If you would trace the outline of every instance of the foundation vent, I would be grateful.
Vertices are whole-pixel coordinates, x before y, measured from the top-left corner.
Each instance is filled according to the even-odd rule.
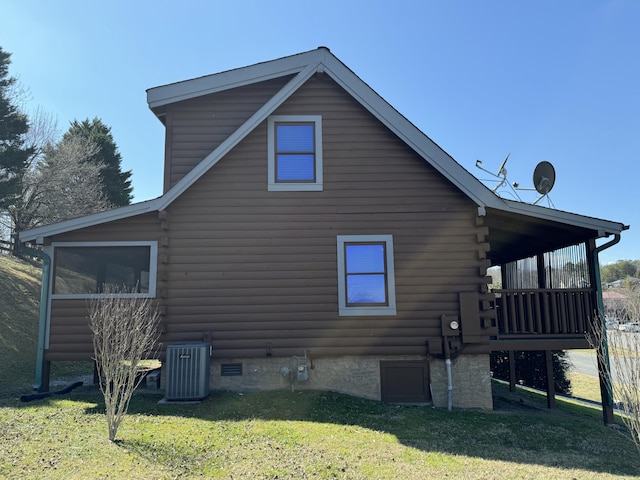
[[[221,364],[221,376],[242,376],[242,363],[231,363],[229,364]]]

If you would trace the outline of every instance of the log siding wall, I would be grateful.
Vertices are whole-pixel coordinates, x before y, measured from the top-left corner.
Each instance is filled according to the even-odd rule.
[[[459,314],[458,294],[461,290],[480,291],[485,283],[483,236],[487,230],[477,225],[476,206],[327,77],[316,76],[274,113],[280,115],[322,115],[323,127],[324,188],[322,192],[267,192],[267,125],[261,125],[167,209],[170,244],[167,270],[170,287],[166,301],[167,317],[166,341],[183,341],[211,338],[216,358],[301,355],[306,348],[314,355],[425,355],[427,337],[440,336],[440,314]],[[338,317],[336,236],[357,234],[393,234],[398,315],[393,317]]]
[[[49,328],[49,345],[45,353],[45,360],[49,361],[68,360],[90,360],[93,355],[93,349],[90,330],[88,326],[88,301],[84,299],[58,299],[51,299],[51,320]],[[160,257],[162,250],[161,223],[157,214],[145,214],[100,226],[96,226],[56,236],[50,239],[54,242],[144,241],[158,241],[158,251]],[[160,277],[165,276],[158,261],[158,273],[157,292],[165,285],[160,282]]]
[[[487,288],[485,229],[477,215],[476,206],[329,78],[319,74],[310,80],[274,113],[279,114],[304,114],[323,115],[324,190],[320,192],[267,192],[267,127],[265,121],[163,212],[160,218],[151,216],[141,223],[138,218],[77,232],[53,240],[159,240],[158,289],[164,316],[163,342],[211,340],[216,358],[302,355],[305,349],[312,355],[426,355],[427,337],[440,337],[440,315],[459,315],[459,291],[481,292]],[[392,317],[338,317],[337,274],[337,235],[392,234],[394,239],[397,315]],[[211,139],[211,128],[197,125],[205,100],[177,103],[171,114],[173,144],[170,173],[172,185],[208,153],[221,138]],[[86,301],[54,300],[52,312],[50,360],[90,358],[91,345],[86,322]],[[264,98],[254,91],[254,110]],[[275,84],[269,83],[264,96],[273,95]]]

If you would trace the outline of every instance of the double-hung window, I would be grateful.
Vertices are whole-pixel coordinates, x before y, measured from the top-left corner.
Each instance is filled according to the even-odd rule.
[[[337,241],[338,266],[339,310],[339,315],[396,315],[394,266],[393,255],[393,237],[389,235],[355,235],[351,236],[338,236]]]
[[[321,191],[323,187],[322,152],[322,132],[321,115],[275,115],[268,118],[268,191]]]

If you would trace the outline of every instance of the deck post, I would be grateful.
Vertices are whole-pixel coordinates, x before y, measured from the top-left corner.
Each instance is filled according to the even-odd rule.
[[[599,260],[598,256],[599,252],[618,243],[621,235],[617,234],[614,239],[596,248],[595,239],[591,239],[587,245],[590,268],[591,280],[596,292],[597,311],[594,320],[594,324],[599,321],[599,325],[590,328],[602,328],[602,343],[596,346],[597,358],[597,363],[600,385],[603,420],[605,425],[610,425],[615,424],[613,404],[614,403],[610,373],[609,356],[605,318],[605,311],[602,293],[602,289]]]
[[[553,352],[550,350],[544,350],[545,361],[546,379],[547,384],[546,388],[547,392],[547,400],[548,408],[552,409],[555,408],[555,394],[554,381],[553,358]]]
[[[608,373],[607,367],[604,363],[605,359],[604,355],[602,345],[597,348],[597,364],[599,376],[599,380],[601,395],[603,419],[605,425],[611,425],[615,424],[613,404],[613,397],[611,389],[611,379]]]
[[[509,391],[514,392],[516,388],[516,364],[515,355],[513,350],[508,350],[509,373]]]
[[[36,389],[39,393],[48,392],[50,391],[50,380],[51,362],[49,361],[43,360],[41,364],[39,369],[40,387]]]

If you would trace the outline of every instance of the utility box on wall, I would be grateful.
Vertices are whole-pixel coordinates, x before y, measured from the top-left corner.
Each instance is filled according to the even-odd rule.
[[[166,352],[166,377],[165,400],[199,400],[205,398],[209,393],[210,362],[211,348],[208,343],[184,343],[180,344],[168,344]]]

